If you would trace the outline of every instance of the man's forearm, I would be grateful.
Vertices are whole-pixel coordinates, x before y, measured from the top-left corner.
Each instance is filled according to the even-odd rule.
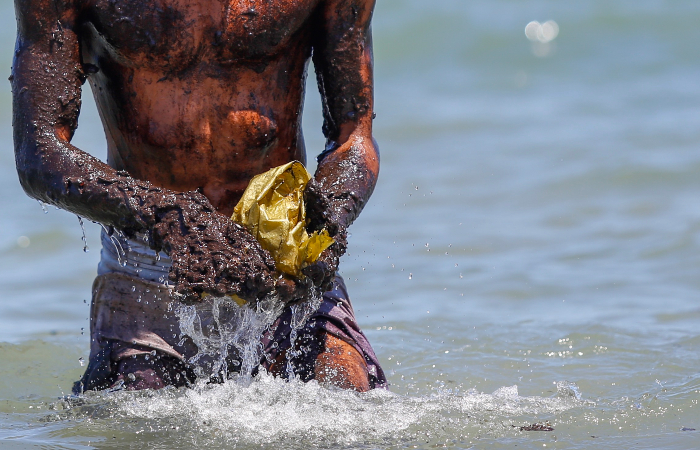
[[[63,141],[45,135],[42,137],[21,139],[16,137],[17,150],[16,161],[20,181],[27,194],[43,202],[49,203],[93,221],[117,228],[130,235],[136,232],[144,232],[153,226],[157,218],[157,214],[169,205],[174,206],[176,194],[153,186],[147,182],[134,179],[124,172],[117,171],[101,161]],[[22,115],[16,108],[15,115]]]
[[[35,144],[38,149],[31,151],[25,148],[17,159],[20,179],[25,190],[29,195],[41,201],[49,203],[93,221],[117,228],[129,236],[139,233],[150,233],[163,218],[173,211],[180,212],[183,208],[193,206],[213,214],[214,209],[206,198],[198,193],[180,193],[157,187],[148,182],[130,177],[126,172],[116,170],[96,158],[66,143],[60,142],[39,142]],[[152,239],[150,245],[160,247],[159,239]]]
[[[376,142],[370,137],[358,137],[350,140],[333,151],[327,153],[319,163],[315,176],[315,180],[328,203],[326,209],[329,221],[343,228],[347,228],[359,215],[372,193],[376,184],[379,170],[379,154]]]
[[[313,182],[308,185],[306,190],[307,228],[310,232],[325,229],[335,241],[321,256],[318,262],[306,268],[304,272],[316,285],[329,289],[338,266],[340,257],[344,254],[347,248],[347,229],[360,213],[371,195],[375,186],[379,170],[379,155],[376,143],[371,137],[371,133],[366,133],[366,138],[358,133],[342,145],[330,149],[322,154]]]

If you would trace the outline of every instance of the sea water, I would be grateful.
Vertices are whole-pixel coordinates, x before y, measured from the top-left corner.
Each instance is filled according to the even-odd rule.
[[[376,117],[373,130],[382,151],[382,170],[374,196],[350,231],[349,251],[340,264],[357,316],[389,378],[390,390],[361,394],[261,375],[250,381],[155,392],[100,392],[72,398],[69,387],[82,374],[88,354],[89,300],[99,252],[83,253],[82,231],[74,216],[47,206],[48,214],[22,192],[13,169],[9,86],[0,93],[1,184],[0,285],[0,448],[305,448],[432,448],[691,449],[700,446],[700,153],[700,27],[700,3],[692,1],[443,0],[429,3],[412,0],[378,1],[374,20]],[[103,131],[88,91],[74,144],[104,159]],[[310,83],[303,124],[311,161],[324,147],[317,89]],[[0,56],[8,76],[14,44],[13,2],[1,1]],[[526,25],[556,21],[559,33],[552,40],[527,39]],[[99,226],[86,222],[86,240],[91,249],[99,246]]]

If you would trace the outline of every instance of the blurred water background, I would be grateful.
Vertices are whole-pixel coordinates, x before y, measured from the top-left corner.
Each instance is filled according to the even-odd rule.
[[[350,249],[341,266],[360,321],[390,378],[391,391],[360,395],[263,377],[249,386],[229,384],[180,392],[93,394],[77,401],[63,400],[88,354],[88,305],[99,252],[98,225],[86,224],[88,252],[84,253],[77,217],[49,206],[47,214],[21,191],[14,169],[9,82],[0,92],[0,288],[0,447],[7,448],[439,448],[688,449],[700,447],[700,192],[700,2],[688,0],[580,0],[573,2],[549,0],[382,0],[375,11],[376,113],[375,134],[382,151],[382,172],[373,199],[351,230]],[[101,158],[106,150],[101,126],[88,89],[75,144]],[[306,94],[305,133],[311,156],[323,149],[318,93],[313,83]],[[12,1],[0,1],[0,72],[9,75],[15,30]],[[534,423],[554,431],[526,431]]]

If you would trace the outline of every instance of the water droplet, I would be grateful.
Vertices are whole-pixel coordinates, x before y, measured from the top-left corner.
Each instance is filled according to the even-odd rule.
[[[131,291],[134,292],[135,292],[136,288],[135,286],[132,286]]]
[[[48,214],[48,209],[46,207],[45,203],[38,201],[44,213],[44,214]]]
[[[27,248],[31,243],[31,241],[29,237],[25,236],[21,236],[17,238],[17,245],[21,248]]]
[[[130,373],[126,376],[128,377],[130,381],[135,381],[136,379],[135,375],[132,373]]]
[[[79,361],[80,366],[83,367],[84,365],[84,360],[81,356],[78,361]]]
[[[549,20],[541,24],[536,21],[529,22],[525,28],[526,37],[531,41],[536,41],[542,43],[547,43],[555,39],[559,33],[559,26],[554,20]]]
[[[410,273],[408,278],[409,280],[412,279],[412,273]]]
[[[81,216],[77,216],[81,228],[82,234],[82,240],[84,245],[83,250],[85,253],[89,252],[89,247],[88,247],[86,238],[85,229],[82,217]]]

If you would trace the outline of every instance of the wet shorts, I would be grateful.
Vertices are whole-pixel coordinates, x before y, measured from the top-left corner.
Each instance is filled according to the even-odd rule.
[[[179,302],[171,297],[171,290],[166,281],[170,262],[166,254],[157,255],[141,241],[108,236],[103,232],[101,260],[93,287],[91,310],[91,343],[90,360],[83,378],[75,384],[74,391],[110,388],[116,379],[116,370],[121,360],[142,355],[169,359],[187,369],[192,358],[198,354],[198,346],[189,336],[183,335],[176,312]],[[320,351],[318,337],[325,332],[351,345],[363,356],[367,366],[370,388],[385,388],[387,381],[371,346],[359,327],[342,278],[336,275],[332,289],[323,294],[320,306],[296,332],[295,349],[302,349],[291,361],[295,375],[305,381],[313,377],[313,361]],[[260,367],[268,370],[285,355],[291,346],[293,310],[288,305],[262,336],[262,353],[256,372]],[[232,353],[227,357],[231,370],[240,365],[240,355]],[[211,311],[211,301],[204,301],[195,307]],[[287,376],[283,370],[280,375]]]

